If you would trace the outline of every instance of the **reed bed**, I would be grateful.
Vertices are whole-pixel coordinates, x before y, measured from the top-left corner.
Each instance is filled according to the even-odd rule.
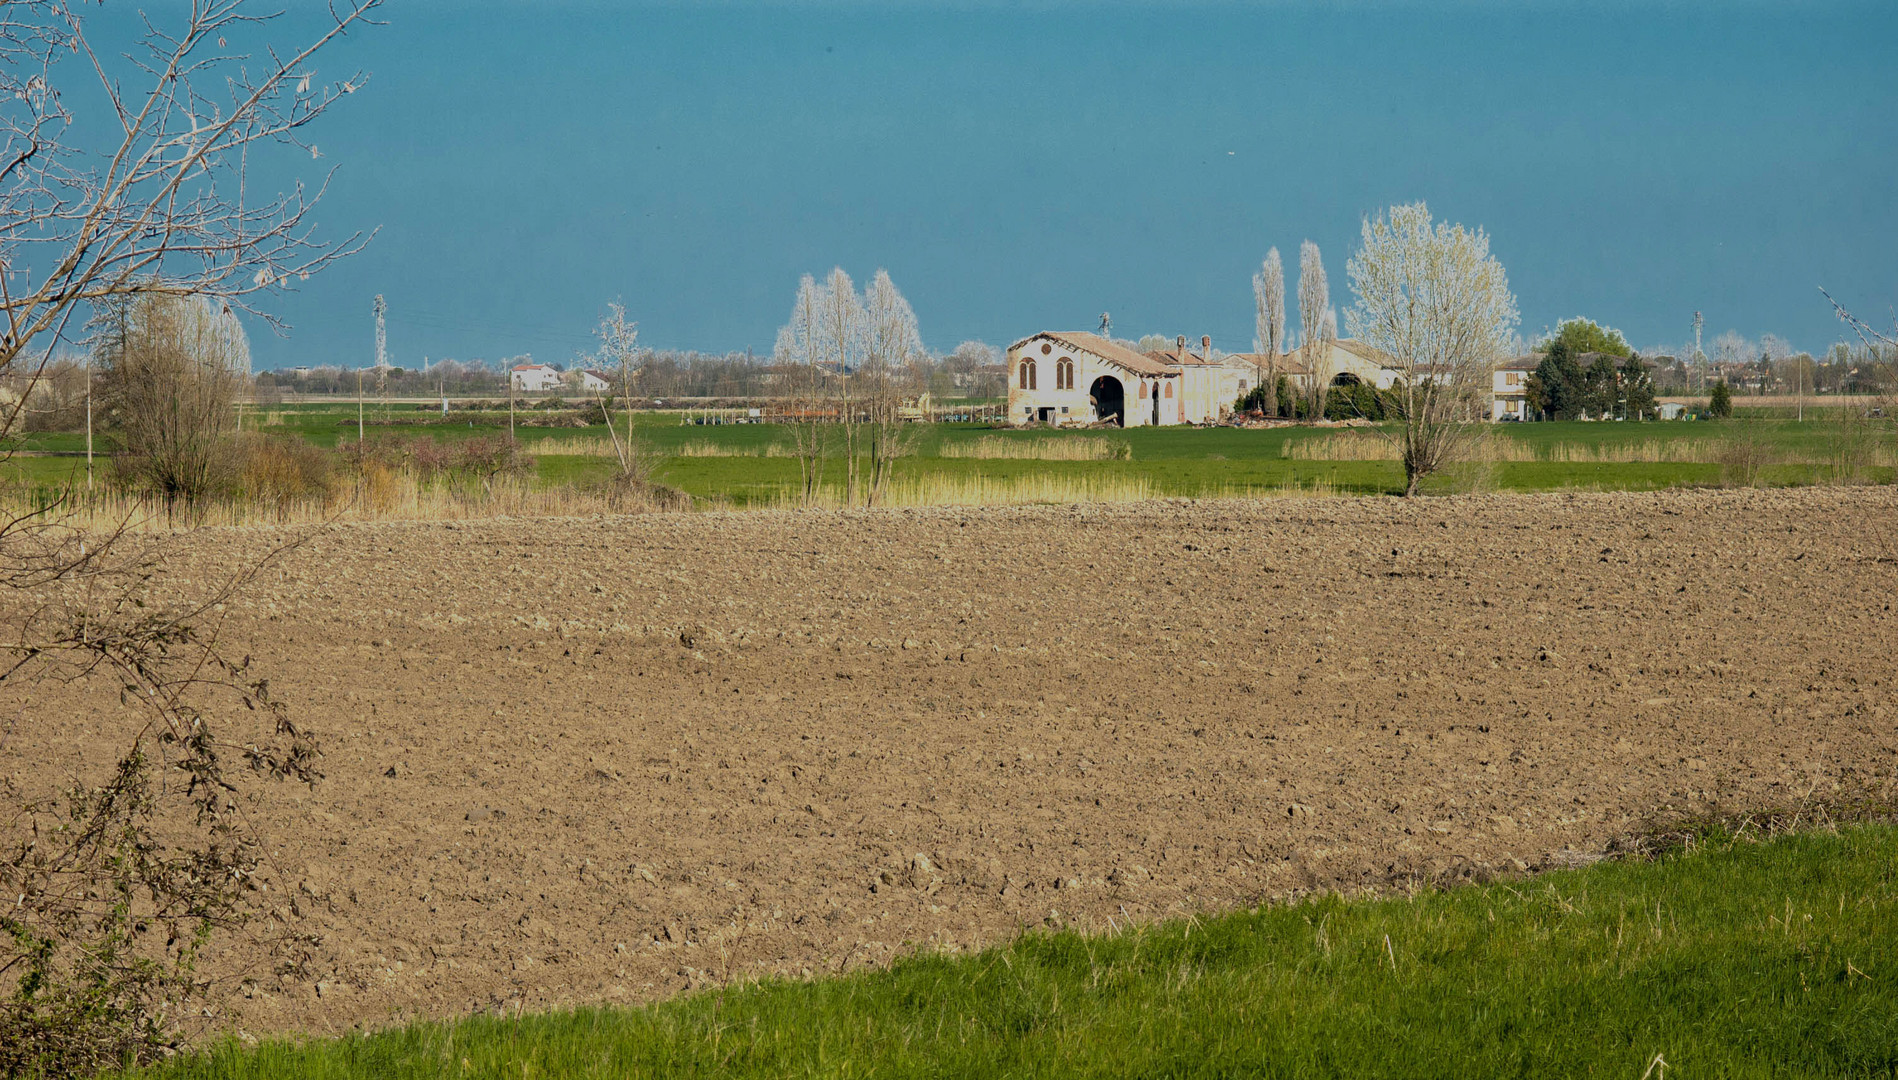
[[[1719,464],[1732,459],[1741,443],[1747,447],[1747,455],[1762,464],[1830,465],[1834,451],[1818,446],[1807,452],[1767,445],[1743,436],[1689,439],[1652,439],[1612,444],[1557,443],[1541,446],[1498,435],[1485,438],[1470,457],[1486,463],[1519,462],[1542,462],[1575,464],[1688,463]],[[1287,441],[1281,454],[1287,459],[1317,461],[1401,461],[1401,445],[1394,440],[1370,433],[1353,433]],[[1864,465],[1875,467],[1898,467],[1898,450],[1887,440],[1868,440],[1863,449]]]
[[[1053,475],[999,478],[926,474],[893,482],[877,504],[885,507],[990,506],[1078,503],[1115,503],[1144,501],[1163,497],[1146,477],[1080,477]],[[832,509],[844,506],[842,489],[827,487],[820,492],[815,505]],[[787,484],[772,505],[782,508],[804,506],[798,490]]]
[[[1004,478],[928,475],[896,481],[877,504],[888,508],[912,508],[953,506],[986,507],[1003,506],[1131,503],[1186,496],[1163,490],[1142,476],[1036,476]],[[1195,490],[1189,496],[1194,499],[1271,498],[1328,498],[1338,494],[1330,479],[1318,478],[1307,484],[1288,482],[1271,488],[1224,484]],[[779,509],[803,507],[798,491],[788,484],[769,505]],[[827,487],[813,505],[836,510],[844,505],[841,489]]]
[[[748,458],[789,458],[794,456],[793,448],[784,444],[774,443],[761,446],[729,446],[706,440],[683,443],[672,452],[675,456],[701,458],[743,457]]]
[[[1102,437],[1080,436],[1023,439],[989,435],[966,441],[944,443],[938,448],[937,456],[943,458],[1068,461],[1132,460],[1131,445],[1122,440]]]
[[[49,511],[51,517],[75,528],[103,531],[122,528],[132,532],[166,532],[202,526],[302,526],[334,522],[436,522],[518,517],[585,516],[640,512],[663,509],[655,500],[620,493],[569,486],[541,488],[522,480],[507,479],[462,486],[419,482],[404,475],[378,479],[372,474],[362,483],[343,486],[329,496],[271,500],[225,499],[202,502],[191,508],[167,508],[161,500],[110,490],[76,498]],[[27,499],[0,493],[0,513],[16,514],[34,508]]]
[[[778,443],[763,445],[737,446],[721,444],[710,440],[693,440],[665,450],[662,456],[696,458],[787,458],[794,455],[790,446]],[[606,436],[584,436],[575,438],[542,440],[531,445],[531,451],[540,456],[567,456],[613,458],[617,456],[613,441]],[[656,452],[635,440],[635,445],[648,457]]]

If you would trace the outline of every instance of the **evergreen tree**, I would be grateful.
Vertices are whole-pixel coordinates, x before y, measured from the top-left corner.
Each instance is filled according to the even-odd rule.
[[[1723,419],[1729,418],[1733,415],[1732,395],[1731,391],[1724,379],[1715,383],[1710,392],[1709,401],[1709,411],[1712,416]]]
[[[1586,377],[1567,345],[1559,340],[1553,342],[1532,377],[1540,402],[1540,408],[1546,419],[1561,420],[1575,419],[1587,403]]]
[[[1637,354],[1623,361],[1620,368],[1623,399],[1626,419],[1635,420],[1645,420],[1654,416],[1657,411],[1656,388],[1653,378],[1646,365]]]
[[[1586,371],[1584,381],[1585,410],[1601,419],[1616,415],[1619,402],[1618,370],[1613,356],[1598,353]]]

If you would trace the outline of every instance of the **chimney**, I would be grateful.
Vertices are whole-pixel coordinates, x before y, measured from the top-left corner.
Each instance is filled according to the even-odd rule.
[[[1184,335],[1178,335],[1176,338],[1176,349],[1181,359],[1184,358],[1186,343],[1186,339]]]
[[[1209,335],[1203,335],[1201,339],[1202,351],[1202,359],[1208,362],[1211,360],[1211,340]]]

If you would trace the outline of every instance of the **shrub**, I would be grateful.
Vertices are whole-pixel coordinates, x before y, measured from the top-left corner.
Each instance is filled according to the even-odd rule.
[[[1371,386],[1359,382],[1343,385],[1335,385],[1328,390],[1325,405],[1325,418],[1331,420],[1363,419],[1376,422],[1386,419],[1388,413],[1385,397]]]
[[[280,510],[295,500],[327,500],[334,477],[333,459],[328,453],[298,438],[247,434],[237,440],[235,450],[239,462],[237,486],[241,495],[256,501],[276,504]]]

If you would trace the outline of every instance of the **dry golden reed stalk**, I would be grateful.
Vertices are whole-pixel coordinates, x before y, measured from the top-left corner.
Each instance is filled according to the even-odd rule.
[[[1614,444],[1557,443],[1541,447],[1499,434],[1485,440],[1471,456],[1471,460],[1491,464],[1505,462],[1544,462],[1578,464],[1677,463],[1723,463],[1732,456],[1738,436],[1693,439],[1657,438]],[[1294,460],[1327,461],[1399,461],[1399,447],[1392,441],[1371,433],[1349,433],[1286,441],[1282,450],[1283,457]],[[1772,447],[1759,452],[1761,464],[1829,464],[1827,452],[1803,453]],[[1882,441],[1866,450],[1866,465],[1889,467],[1898,464],[1898,447]]]
[[[879,505],[887,507],[912,508],[943,506],[1001,506],[1129,503],[1175,497],[1141,476],[1077,476],[1043,475],[1006,478],[928,474],[895,482]],[[1275,488],[1223,485],[1194,492],[1193,499],[1295,498],[1332,497],[1337,492],[1329,479],[1320,478],[1303,485],[1289,481]],[[793,508],[802,505],[797,488],[787,485],[769,505],[773,508]],[[833,509],[843,506],[841,489],[826,487],[815,505]]]
[[[963,442],[945,442],[938,448],[937,456],[945,458],[1063,461],[1126,460],[1131,459],[1131,446],[1122,440],[1088,436],[1043,437],[1023,439],[990,435]]]
[[[106,529],[128,523],[131,531],[158,532],[201,526],[309,525],[328,522],[455,521],[515,517],[556,517],[630,513],[647,508],[623,498],[572,487],[538,488],[530,482],[501,478],[482,486],[459,490],[435,484],[421,484],[403,474],[372,467],[356,482],[340,484],[329,498],[302,498],[272,501],[222,500],[204,503],[192,511],[167,512],[161,502],[116,492],[103,493],[75,504],[70,521],[75,527]],[[0,499],[9,511],[16,500]]]
[[[762,446],[729,446],[710,441],[703,440],[684,443],[673,451],[676,457],[744,457],[787,458],[793,456],[791,448],[782,444],[774,443]]]

